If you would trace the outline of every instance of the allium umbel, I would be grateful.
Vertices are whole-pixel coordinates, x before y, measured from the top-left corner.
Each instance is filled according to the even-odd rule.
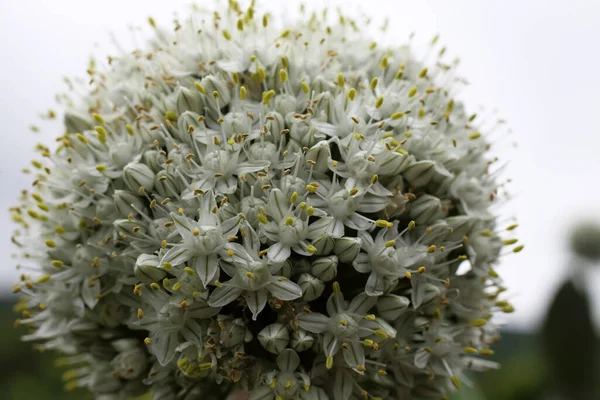
[[[442,49],[424,65],[404,46],[384,47],[366,38],[358,23],[342,16],[329,27],[325,16],[312,15],[284,30],[275,26],[269,14],[258,16],[253,7],[243,10],[233,0],[223,13],[195,10],[192,19],[175,23],[175,32],[164,30],[149,19],[155,35],[145,48],[109,58],[109,67],[90,63],[88,89],[76,101],[63,94],[65,131],[54,150],[39,145],[44,161],[34,161],[35,183],[12,214],[20,227],[12,240],[23,249],[28,269],[14,290],[26,294],[19,306],[24,318],[18,321],[31,331],[25,338],[66,354],[59,362],[72,368],[65,374],[68,388],[83,387],[93,392],[97,399],[110,400],[151,392],[154,399],[222,399],[237,388],[250,392],[251,400],[439,399],[465,381],[464,370],[493,368],[494,363],[484,359],[499,334],[491,316],[496,311],[512,312],[512,306],[498,296],[505,290],[494,268],[505,245],[514,245],[517,240],[503,238],[494,213],[490,209],[500,195],[487,142],[474,115],[468,115],[456,95],[455,63],[445,63]]]

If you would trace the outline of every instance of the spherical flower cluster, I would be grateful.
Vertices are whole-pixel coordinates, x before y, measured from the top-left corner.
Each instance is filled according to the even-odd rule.
[[[224,13],[196,10],[188,22],[175,21],[175,32],[161,29],[150,19],[155,35],[146,48],[109,58],[109,67],[91,62],[84,96],[63,95],[65,131],[55,149],[39,146],[44,161],[34,161],[34,190],[23,193],[22,205],[11,209],[19,228],[12,240],[23,249],[28,268],[14,291],[23,293],[20,324],[30,329],[25,338],[65,354],[67,388],[84,387],[103,400],[115,400],[150,392],[155,400],[224,398],[234,390],[246,390],[252,400],[440,399],[459,386],[466,369],[483,370],[495,364],[484,359],[498,335],[492,316],[495,311],[512,312],[512,306],[498,297],[505,289],[494,269],[503,247],[516,241],[503,239],[491,206],[499,195],[496,175],[490,172],[489,146],[474,119],[455,98],[455,65],[444,62],[444,48],[426,67],[404,46],[385,47],[367,39],[357,22],[343,16],[329,27],[326,16],[312,15],[286,29],[276,28],[269,14],[259,15],[252,6],[244,10],[232,0]]]

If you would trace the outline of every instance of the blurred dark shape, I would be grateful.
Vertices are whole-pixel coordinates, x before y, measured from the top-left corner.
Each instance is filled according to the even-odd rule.
[[[541,341],[543,353],[548,364],[549,380],[546,387],[555,393],[551,398],[575,400],[595,400],[600,399],[597,388],[599,347],[591,317],[590,307],[587,294],[576,286],[571,278],[561,286],[556,295],[549,310],[541,332]]]
[[[572,231],[570,237],[570,243],[572,251],[577,255],[587,260],[596,262],[600,261],[600,224],[589,222],[585,222],[576,226]]]

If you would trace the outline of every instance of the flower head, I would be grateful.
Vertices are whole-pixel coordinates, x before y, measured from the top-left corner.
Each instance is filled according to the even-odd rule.
[[[512,306],[501,298],[504,288],[495,267],[505,245],[516,253],[524,248],[513,238],[505,238],[490,207],[501,195],[484,133],[486,129],[456,98],[455,64],[446,63],[442,49],[436,62],[425,64],[406,46],[384,47],[368,39],[358,23],[343,15],[335,25],[317,14],[281,29],[252,5],[245,10],[234,0],[225,11],[208,12],[195,8],[189,20],[176,20],[173,33],[148,20],[155,35],[143,48],[111,56],[106,70],[91,61],[83,96],[60,95],[65,105],[64,128],[55,150],[39,145],[43,161],[34,160],[34,190],[23,192],[22,204],[10,210],[18,229],[12,241],[23,250],[25,272],[14,290],[23,294],[20,323],[31,329],[25,337],[66,354],[63,363],[74,367],[66,376],[68,387],[84,387],[103,398],[126,398],[150,391],[155,399],[223,398],[241,388],[253,399],[314,400],[440,398],[458,386],[466,368],[482,369],[493,365],[484,359],[498,333],[492,318],[494,311],[513,312]]]

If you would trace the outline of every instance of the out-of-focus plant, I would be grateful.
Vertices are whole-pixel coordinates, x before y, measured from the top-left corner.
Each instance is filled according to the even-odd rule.
[[[558,398],[579,400],[594,399],[599,398],[598,385],[600,348],[592,319],[588,295],[584,284],[588,269],[600,261],[600,225],[587,222],[576,227],[572,232],[570,239],[571,250],[574,256],[569,266],[570,276],[559,288],[546,317],[542,330],[543,353],[548,363],[550,377],[548,387]]]

